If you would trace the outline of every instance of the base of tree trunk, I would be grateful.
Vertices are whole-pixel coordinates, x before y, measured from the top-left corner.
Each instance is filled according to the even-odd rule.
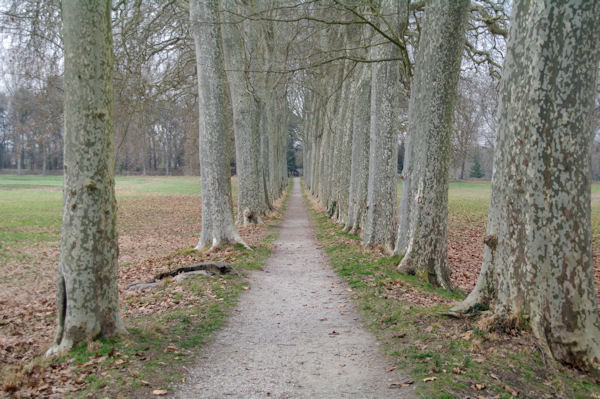
[[[194,249],[202,253],[205,252],[210,252],[224,247],[230,244],[239,244],[243,245],[247,249],[253,249],[249,246],[248,246],[240,236],[236,234],[236,237],[231,238],[227,239],[219,239],[213,238],[212,242],[207,240],[203,241],[201,240]]]
[[[125,337],[129,335],[123,325],[120,323],[115,328],[114,333],[105,335],[96,334],[81,340],[76,341],[66,337],[63,337],[60,343],[56,343],[51,346],[45,353],[45,357],[55,357],[60,356],[80,345],[83,343],[89,343],[94,341],[101,337],[108,338],[121,337]]]

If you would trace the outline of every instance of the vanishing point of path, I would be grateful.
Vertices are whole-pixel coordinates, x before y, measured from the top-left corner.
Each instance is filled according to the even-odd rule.
[[[326,257],[315,238],[308,213],[302,197],[298,179],[294,179],[294,185],[280,229],[280,236],[275,242],[274,251],[262,271],[253,272],[250,277],[250,289],[243,294],[227,325],[213,336],[211,342],[202,350],[197,365],[192,368],[185,384],[179,387],[175,396],[179,398],[397,398],[410,395],[409,388],[390,389],[388,384],[406,381],[397,371],[387,372],[389,364],[379,352],[376,340],[362,325],[357,312],[350,301],[348,289],[327,264]]]

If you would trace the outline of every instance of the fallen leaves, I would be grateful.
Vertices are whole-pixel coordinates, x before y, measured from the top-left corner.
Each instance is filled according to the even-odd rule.
[[[479,391],[487,388],[487,385],[485,384],[480,384],[476,383],[470,386],[472,387],[472,388]]]
[[[26,366],[36,357],[42,355],[53,338],[56,325],[55,280],[59,251],[57,240],[44,242],[30,247],[9,248],[2,248],[13,260],[0,262],[0,272],[8,278],[0,279],[0,374],[3,380],[0,387],[5,393],[15,393],[20,397],[64,397],[87,387],[86,375],[96,373],[102,366],[107,357],[96,357],[80,364],[61,363],[33,367],[30,371]],[[144,281],[159,273],[201,261],[219,260],[234,261],[235,252],[232,248],[201,254],[184,247],[196,241],[201,222],[199,196],[165,196],[160,197],[144,197],[143,201],[135,197],[123,197],[118,199],[119,255],[119,295],[121,303],[121,314],[124,319],[157,314],[179,308],[183,309],[198,303],[199,299],[187,296],[178,284],[169,283],[155,291],[130,292],[123,289],[129,284],[138,281]],[[266,229],[251,226],[247,228],[240,228],[240,234],[248,245],[256,245],[267,233]],[[130,360],[111,356],[112,361],[105,366],[111,369],[129,370]],[[204,293],[207,298],[218,300],[216,293],[208,288]],[[5,380],[4,375],[13,375],[16,381]],[[176,348],[167,346],[165,351],[177,353]],[[136,361],[147,360],[142,354]],[[75,369],[84,371],[76,373]]]
[[[513,396],[515,397],[519,396],[519,392],[515,390],[509,386],[507,385],[503,385],[504,389]]]
[[[160,396],[167,395],[168,391],[163,389],[155,389],[157,390],[153,390],[152,393],[154,395]]]

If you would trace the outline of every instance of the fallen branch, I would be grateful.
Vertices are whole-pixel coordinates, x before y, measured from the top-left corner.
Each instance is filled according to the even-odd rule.
[[[156,282],[157,280],[161,280],[167,277],[174,277],[181,273],[185,273],[202,270],[210,273],[214,275],[219,274],[230,274],[234,273],[234,270],[229,263],[223,262],[203,262],[184,267],[179,268],[172,271],[161,273],[153,277],[148,283]]]
[[[168,277],[172,277],[177,281],[181,281],[186,278],[196,274],[213,275],[234,274],[238,275],[237,271],[228,263],[224,262],[203,262],[184,267],[181,267],[174,270],[158,274],[151,279],[145,282],[141,282],[133,283],[126,287],[127,290],[142,290],[157,287],[162,284],[162,280]]]

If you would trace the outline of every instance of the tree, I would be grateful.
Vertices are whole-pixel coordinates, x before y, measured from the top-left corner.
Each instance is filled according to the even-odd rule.
[[[355,234],[362,228],[365,214],[367,200],[369,167],[370,121],[371,87],[371,67],[367,65],[363,64],[358,67],[360,75],[356,90],[355,101],[353,105],[352,132],[353,130],[352,145],[350,186],[349,189],[349,203],[348,214],[345,227],[351,234]]]
[[[473,161],[473,163],[471,167],[469,177],[474,178],[480,178],[484,177],[484,173],[482,169],[481,165],[479,162],[479,158],[476,156]]]
[[[286,158],[286,162],[288,174],[293,174],[295,177],[298,173],[296,166],[296,156],[295,141],[293,136],[289,135],[287,140],[288,144],[287,143]]]
[[[226,23],[221,25],[223,36],[223,45],[227,75],[232,100],[234,135],[235,133],[236,166],[238,181],[238,210],[237,223],[244,225],[251,223],[262,223],[262,218],[266,213],[268,209],[264,192],[264,182],[260,168],[260,122],[258,101],[254,95],[251,86],[249,76],[249,61],[251,57],[241,32],[251,22],[245,21],[236,21],[229,13],[225,12]],[[237,6],[236,2],[229,2],[230,7]]]
[[[48,354],[59,353],[87,340],[102,336],[109,337],[125,331],[119,316],[117,278],[117,263],[118,249],[116,225],[116,204],[114,188],[112,111],[113,105],[112,72],[112,38],[110,20],[110,2],[92,2],[64,1],[61,6],[64,24],[65,64],[65,166],[63,200],[63,216],[57,290],[58,324],[55,345],[49,349]]]
[[[397,121],[400,96],[400,65],[396,62],[373,63],[372,69],[369,159],[369,168],[366,217],[364,225],[363,244],[370,246],[382,246],[387,252],[392,252],[396,230],[397,176],[397,150],[398,134]],[[389,35],[402,31],[407,28],[403,24],[406,19],[399,15],[400,11],[407,11],[407,3],[393,0],[383,0],[380,5],[382,14],[388,16]],[[399,58],[399,49],[394,43],[386,43],[373,48],[375,58]]]
[[[415,68],[415,73],[409,108],[409,131],[410,139],[407,146],[406,168],[410,179],[403,186],[402,196],[406,206],[400,209],[407,213],[400,218],[405,223],[399,226],[395,252],[405,254],[398,268],[405,272],[422,276],[430,283],[450,288],[450,272],[447,260],[447,232],[448,176],[450,156],[450,140],[457,84],[460,68],[469,0],[447,2],[442,0],[433,0],[427,4]]]
[[[456,99],[454,113],[454,122],[451,137],[451,157],[456,171],[460,166],[460,173],[457,177],[462,180],[465,178],[465,171],[467,159],[472,153],[480,128],[480,119],[485,111],[481,105],[477,103],[476,93],[478,88],[476,83],[472,83],[470,80],[464,79],[458,83],[458,95]]]
[[[498,129],[484,259],[477,285],[465,300],[452,310],[460,312],[489,306],[493,319],[500,325],[512,324],[528,316],[533,331],[545,353],[564,364],[600,369],[600,324],[594,289],[590,221],[590,148],[598,63],[600,59],[600,3],[573,1],[559,2],[520,1],[514,4],[508,47],[502,79],[498,112]]]
[[[199,99],[200,131],[199,136],[202,189],[202,226],[201,237],[195,249],[202,250],[217,248],[232,241],[244,244],[235,227],[232,212],[232,206],[229,155],[229,144],[232,127],[228,88],[225,72],[217,0],[192,0],[190,4],[190,17],[192,34],[195,42],[197,66]]]

